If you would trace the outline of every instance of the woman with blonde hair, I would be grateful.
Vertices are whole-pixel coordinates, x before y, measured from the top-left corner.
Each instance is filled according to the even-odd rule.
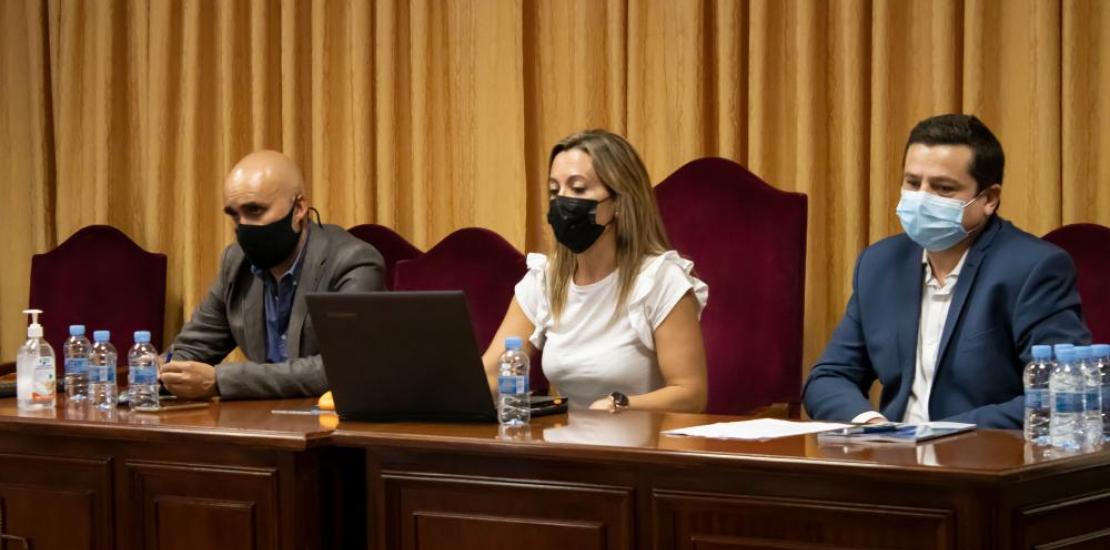
[[[493,342],[483,358],[491,389],[496,390],[499,357],[506,337],[520,336],[529,355],[542,348],[544,374],[574,408],[619,410],[625,408],[682,412],[701,412],[707,400],[706,363],[699,318],[708,296],[708,287],[693,275],[693,264],[670,249],[645,166],[632,146],[621,136],[602,130],[592,130],[570,135],[554,146],[549,157],[549,221],[557,241],[554,255],[528,254],[528,272],[515,288],[515,296]]]

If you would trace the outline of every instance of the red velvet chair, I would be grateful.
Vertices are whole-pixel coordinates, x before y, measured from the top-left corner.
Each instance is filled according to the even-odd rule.
[[[433,290],[464,290],[479,350],[484,351],[489,345],[501,323],[514,294],[514,288],[527,271],[524,256],[495,232],[481,228],[465,228],[453,232],[424,254],[416,258],[396,262],[393,290],[402,291]],[[537,394],[545,394],[548,387],[538,357],[531,369],[531,389]]]
[[[695,262],[695,272],[709,287],[709,299],[701,320],[707,355],[709,390],[707,412],[718,414],[744,414],[772,404],[787,403],[789,417],[800,416],[807,211],[806,195],[777,190],[734,162],[720,158],[701,158],[684,165],[655,188],[662,218],[672,244],[679,253]]]
[[[375,247],[382,255],[385,262],[385,285],[387,289],[393,289],[393,278],[394,266],[398,261],[411,259],[423,254],[420,250],[390,228],[379,224],[362,224],[350,228],[348,232]]]
[[[1082,223],[1063,226],[1045,235],[1044,239],[1066,250],[1071,256],[1077,267],[1077,283],[1082,302],[1082,309],[1086,324],[1090,330],[1095,343],[1110,343],[1110,228],[1095,224]]]
[[[69,336],[68,327],[72,324],[85,324],[87,337],[91,340],[95,330],[111,330],[111,341],[117,350],[119,367],[127,366],[127,349],[133,344],[133,333],[138,330],[150,330],[153,344],[162,351],[164,323],[167,262],[165,254],[146,252],[118,229],[103,225],[92,225],[79,230],[50,252],[33,255],[31,269],[30,308],[43,310],[42,322],[46,339],[53,346],[58,359],[56,363],[59,377],[63,376],[62,345]]]

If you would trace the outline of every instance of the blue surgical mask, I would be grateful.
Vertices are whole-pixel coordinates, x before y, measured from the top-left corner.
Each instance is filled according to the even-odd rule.
[[[903,189],[896,211],[905,232],[913,241],[930,251],[942,251],[953,247],[968,236],[968,232],[962,225],[964,209],[979,199],[981,193],[966,203],[957,199],[947,198],[922,191],[914,191]]]

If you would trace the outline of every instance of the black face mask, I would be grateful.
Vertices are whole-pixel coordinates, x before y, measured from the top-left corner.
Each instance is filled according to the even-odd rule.
[[[287,215],[280,220],[264,225],[248,225],[238,224],[236,228],[237,240],[251,264],[261,269],[267,270],[279,264],[290,256],[296,247],[300,237],[300,232],[293,230],[291,221],[296,207],[296,201]]]
[[[596,223],[597,208],[603,202],[607,201],[611,196],[600,201],[594,200],[560,196],[556,196],[550,201],[547,219],[553,230],[557,241],[565,246],[573,252],[579,254],[590,248],[603,233],[605,226]]]

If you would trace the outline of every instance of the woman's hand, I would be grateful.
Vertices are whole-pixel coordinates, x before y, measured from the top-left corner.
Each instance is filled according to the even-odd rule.
[[[606,410],[610,412],[615,412],[612,407],[612,400],[607,396],[597,400],[590,405],[589,410]]]

